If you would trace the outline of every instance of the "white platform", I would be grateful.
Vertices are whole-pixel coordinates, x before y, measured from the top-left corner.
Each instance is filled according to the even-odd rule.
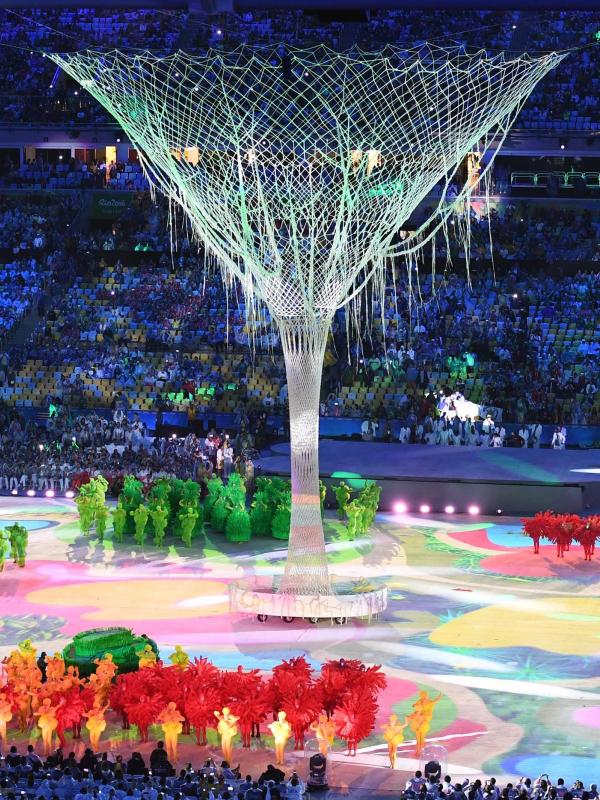
[[[276,617],[289,621],[293,619],[305,619],[312,622],[325,619],[343,622],[349,619],[370,619],[381,614],[387,606],[388,592],[387,586],[366,587],[359,583],[353,584],[339,584],[334,587],[334,593],[330,595],[293,595],[277,593],[270,582],[256,579],[232,582],[229,586],[230,611],[263,618]]]

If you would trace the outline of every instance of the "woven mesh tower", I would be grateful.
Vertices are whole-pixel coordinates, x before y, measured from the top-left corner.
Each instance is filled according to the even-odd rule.
[[[335,52],[325,47],[297,50],[241,48],[227,53],[212,51],[197,56],[181,52],[162,58],[146,53],[84,51],[50,57],[112,113],[137,148],[150,181],[185,212],[197,237],[229,278],[237,278],[245,294],[247,309],[265,303],[281,338],[287,372],[291,433],[292,521],[287,567],[278,591],[298,595],[331,593],[319,504],[318,463],[318,408],[323,358],[334,311],[357,300],[368,285],[383,297],[387,257],[413,253],[441,229],[452,209],[445,195],[456,170],[470,151],[477,150],[488,166],[524,102],[538,81],[565,56],[557,53],[512,59],[426,45],[416,49],[387,48],[380,53]],[[440,199],[421,229],[398,243],[397,234],[417,206],[440,181],[442,188]],[[466,185],[457,200],[469,196]]]

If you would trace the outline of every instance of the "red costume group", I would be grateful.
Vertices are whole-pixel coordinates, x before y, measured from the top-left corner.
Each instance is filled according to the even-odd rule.
[[[45,684],[33,658],[29,658],[27,679],[24,685],[20,670],[9,668],[7,685],[1,688],[12,706],[15,715],[14,720],[24,730],[33,726],[35,710],[47,696],[55,708],[58,725],[56,730],[61,746],[65,745],[65,732],[70,730],[73,738],[79,737],[82,723],[92,708],[104,703],[121,717],[123,729],[136,724],[141,742],[148,741],[150,726],[159,722],[158,717],[168,703],[173,703],[184,718],[183,733],[194,731],[198,744],[206,744],[207,729],[218,726],[215,710],[228,707],[237,718],[242,747],[250,747],[252,736],[260,736],[260,725],[284,710],[292,729],[296,748],[302,748],[307,731],[324,711],[333,722],[338,736],[346,741],[350,753],[355,752],[358,742],[373,731],[378,710],[377,695],[387,684],[379,666],[368,667],[357,660],[326,661],[319,673],[314,672],[304,657],[293,658],[274,667],[270,676],[255,670],[220,670],[206,659],[195,659],[185,665],[165,666],[160,662],[134,672],[112,675],[107,680],[98,680],[101,668],[89,679],[81,679],[73,667],[67,669],[58,655],[47,659],[50,674]],[[116,665],[104,658],[102,663],[116,669]]]
[[[575,514],[558,514],[548,511],[538,513],[532,518],[522,520],[524,534],[532,538],[534,545],[534,553],[539,553],[540,540],[545,539],[555,544],[557,548],[557,556],[560,558],[564,557],[564,553],[570,550],[571,544],[576,543],[583,547],[585,561],[591,561],[594,553],[596,540],[600,538],[600,516],[593,515],[586,518],[582,518]]]

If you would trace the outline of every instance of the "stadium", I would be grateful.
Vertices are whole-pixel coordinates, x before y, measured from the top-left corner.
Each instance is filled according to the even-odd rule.
[[[595,2],[465,2],[336,0],[332,3],[108,0],[100,7],[22,0],[0,9],[0,795],[4,800],[301,800],[304,796],[420,800],[597,800],[600,765],[600,574],[595,546],[600,534],[600,13]]]

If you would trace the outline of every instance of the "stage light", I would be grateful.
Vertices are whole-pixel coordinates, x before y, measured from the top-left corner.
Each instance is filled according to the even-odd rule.
[[[426,514],[430,513],[431,509],[429,505],[427,504],[421,504],[419,508],[420,513],[425,514]]]
[[[45,492],[45,496],[48,498],[51,498],[55,496],[55,494],[54,490],[50,489]]]
[[[70,499],[74,497],[74,492],[71,490],[69,490],[65,492],[65,497]]]
[[[26,493],[28,497],[34,497],[36,493],[35,492],[33,489],[29,489]]]
[[[447,514],[453,514],[455,511],[455,507],[452,505],[446,505],[444,509],[444,512]]]
[[[475,516],[479,514],[480,510],[479,506],[472,504],[473,505],[469,505],[467,511],[469,515]]]
[[[402,501],[397,501],[399,502],[394,503],[393,508],[394,513],[401,514],[407,513],[408,507],[406,503]]]
[[[16,489],[12,489],[11,491],[11,495],[15,496],[18,495],[18,490]]]
[[[496,511],[497,515],[501,515],[503,512],[502,508],[498,508]]]

